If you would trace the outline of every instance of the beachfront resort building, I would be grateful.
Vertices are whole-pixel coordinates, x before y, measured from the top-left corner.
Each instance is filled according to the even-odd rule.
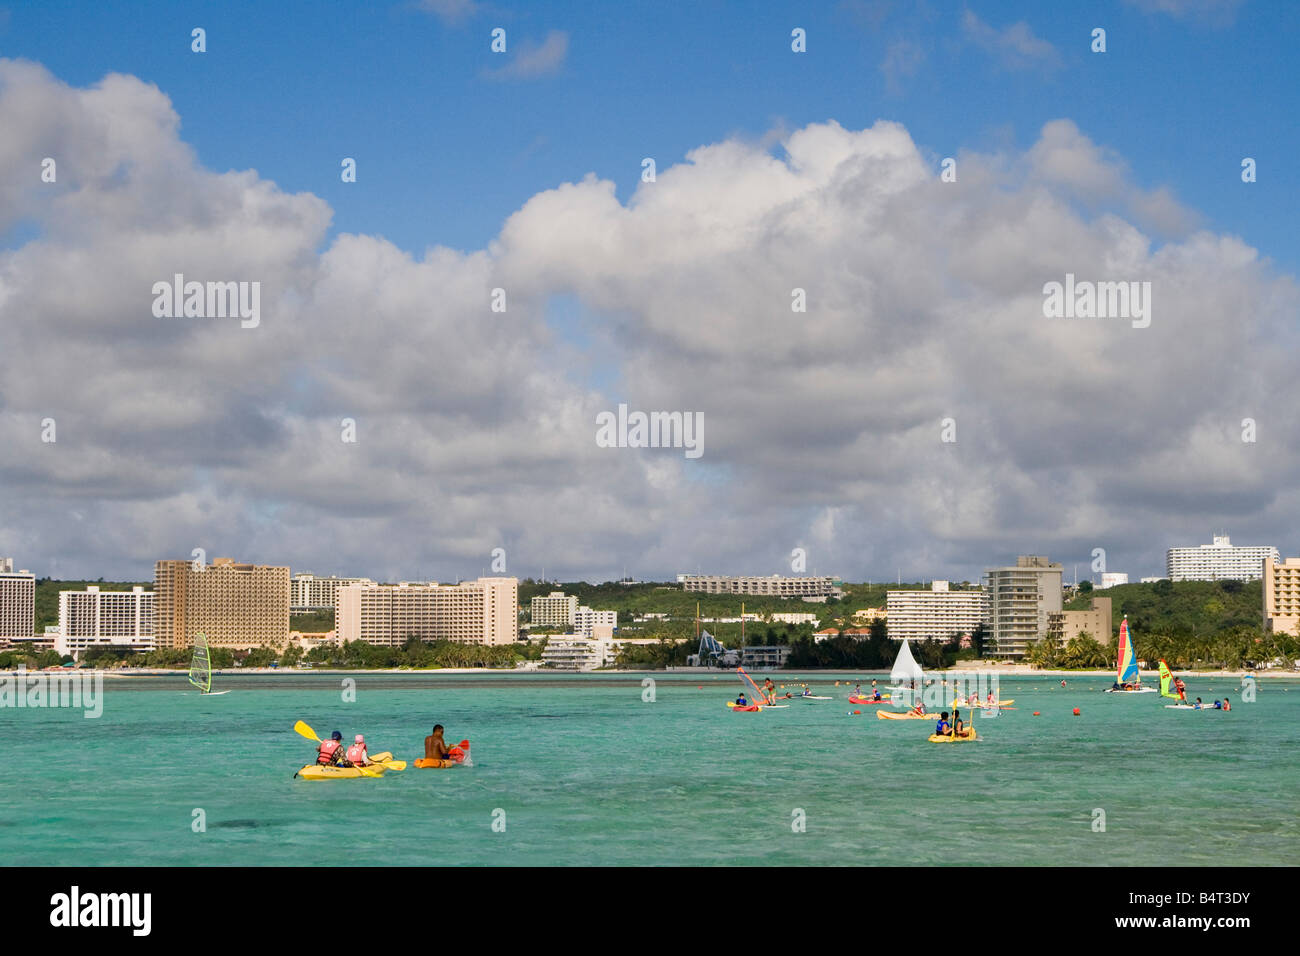
[[[560,591],[553,591],[547,596],[535,596],[530,601],[530,621],[534,627],[551,627],[565,629],[572,628],[578,611],[578,598]]]
[[[1115,586],[1124,585],[1129,583],[1128,573],[1122,572],[1102,572],[1100,583],[1096,585],[1096,590],[1107,589]]]
[[[905,639],[916,641],[933,640],[947,642],[955,635],[968,634],[988,618],[988,600],[982,589],[951,590],[948,581],[932,581],[930,590],[891,590],[887,592],[886,605],[889,637],[898,641]]]
[[[13,558],[0,558],[0,640],[20,640],[31,641],[35,635],[35,575],[25,570],[14,571]]]
[[[1211,544],[1192,547],[1169,548],[1167,552],[1167,576],[1172,582],[1183,581],[1252,580],[1262,578],[1264,562],[1275,563],[1281,558],[1276,547],[1246,547],[1232,546],[1228,535],[1214,535]]]
[[[988,643],[985,655],[1002,659],[1020,659],[1029,646],[1048,633],[1052,615],[1062,612],[1062,564],[1049,562],[1046,556],[1018,556],[1016,566],[989,569],[985,575],[985,588],[988,599]]]
[[[1088,610],[1067,610],[1049,615],[1049,632],[1059,643],[1066,643],[1075,638],[1085,634],[1092,637],[1103,645],[1111,643],[1113,639],[1112,599],[1108,597],[1092,597]]]
[[[583,605],[577,609],[573,619],[573,631],[577,634],[589,637],[599,628],[607,628],[611,634],[618,628],[618,611],[606,610],[599,611]]]
[[[263,566],[237,562],[228,558],[215,558],[210,566],[187,560],[163,560],[156,563],[154,597],[154,641],[158,650],[192,647],[196,634],[204,634],[210,646],[237,650],[261,647],[284,648],[288,643],[290,608],[290,569],[286,566]]]
[[[336,592],[335,620],[338,639],[344,642],[358,640],[385,646],[400,646],[413,637],[427,642],[450,641],[473,644],[506,645],[516,641],[518,634],[518,579],[511,577],[484,577],[452,585],[404,582],[396,585],[360,584],[341,587]]]
[[[818,600],[844,597],[844,592],[837,586],[840,582],[832,577],[730,576],[678,574],[677,579],[684,590],[715,594],[751,595]]]
[[[1263,612],[1266,630],[1295,635],[1300,631],[1300,558],[1288,558],[1282,562],[1262,561],[1263,591]]]
[[[291,577],[291,598],[290,607],[292,612],[305,612],[323,610],[332,610],[335,606],[335,594],[339,587],[355,584],[374,584],[369,578],[319,576],[306,572],[301,572]]]
[[[618,648],[610,638],[604,637],[599,639],[573,634],[548,637],[541,656],[543,665],[553,669],[571,671],[588,671],[611,666],[615,663]]]
[[[755,670],[764,669],[774,669],[784,667],[791,651],[790,645],[774,645],[772,646],[746,646],[741,651],[741,663],[744,667]]]
[[[59,622],[54,648],[61,654],[79,658],[82,652],[92,647],[113,647],[145,652],[154,650],[154,592],[137,585],[128,591],[106,591],[94,584],[82,590],[63,590],[59,592]]]

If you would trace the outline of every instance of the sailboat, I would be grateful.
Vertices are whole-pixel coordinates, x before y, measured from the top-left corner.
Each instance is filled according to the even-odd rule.
[[[891,671],[891,699],[896,705],[913,706],[919,701],[924,690],[924,672],[913,656],[907,638],[902,641]]]
[[[199,633],[195,637],[193,658],[187,677],[189,682],[198,689],[204,696],[218,696],[229,693],[229,690],[214,692],[211,689],[212,670],[209,646],[205,634]]]
[[[1117,661],[1117,677],[1113,687],[1104,692],[1125,694],[1142,693],[1156,693],[1155,688],[1142,686],[1139,670],[1129,630],[1126,615],[1119,629]]]

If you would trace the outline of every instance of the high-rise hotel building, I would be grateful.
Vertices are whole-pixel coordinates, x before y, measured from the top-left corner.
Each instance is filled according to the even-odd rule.
[[[291,582],[291,611],[308,611],[330,609],[334,609],[336,592],[339,587],[355,584],[374,584],[372,580],[365,578],[339,577],[330,576],[324,577],[304,572],[293,575]]]
[[[0,558],[0,640],[33,640],[35,626],[34,617],[35,575],[26,570],[14,571],[12,558]]]
[[[1016,566],[990,569],[985,574],[985,589],[988,596],[989,617],[988,622],[992,646],[988,656],[1006,659],[1020,659],[1029,646],[1049,633],[1063,609],[1062,582],[1062,566],[1042,556],[1018,556]]]
[[[1262,576],[1264,563],[1278,562],[1280,555],[1276,547],[1248,547],[1232,546],[1228,535],[1214,535],[1211,544],[1194,547],[1169,548],[1167,552],[1167,575],[1170,581],[1254,580]]]
[[[578,598],[574,595],[567,595],[561,591],[555,591],[546,596],[534,596],[530,602],[530,621],[536,627],[553,627],[567,629],[573,626],[578,612]]]
[[[196,634],[203,633],[211,646],[238,649],[265,647],[283,648],[288,643],[290,606],[290,568],[238,563],[228,558],[215,558],[210,567],[183,560],[158,561],[155,570],[155,644],[160,649],[191,647]]]
[[[154,649],[154,593],[136,585],[129,591],[104,591],[93,585],[81,591],[59,591],[59,633],[55,640],[55,651],[76,656],[86,649],[97,646],[129,647],[134,650],[149,651]]]
[[[412,637],[425,641],[452,641],[475,644],[502,645],[513,643],[518,636],[518,578],[487,577],[452,585],[404,583],[396,585],[349,585],[338,588],[336,594],[335,620],[338,639],[345,642],[359,640],[378,645],[401,646]]]
[[[1266,630],[1296,635],[1300,626],[1300,558],[1288,558],[1283,562],[1263,561],[1261,570],[1263,579],[1263,611]]]
[[[980,589],[952,591],[948,582],[935,580],[929,590],[891,590],[887,592],[887,606],[888,636],[896,640],[923,641],[929,639],[946,642],[956,635],[969,634],[988,617],[988,601],[984,592]]]

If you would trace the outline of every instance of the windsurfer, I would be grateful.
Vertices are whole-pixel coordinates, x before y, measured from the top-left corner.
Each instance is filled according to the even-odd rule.
[[[776,699],[775,692],[776,688],[770,677],[764,679],[762,690],[767,700],[767,704],[774,704]]]

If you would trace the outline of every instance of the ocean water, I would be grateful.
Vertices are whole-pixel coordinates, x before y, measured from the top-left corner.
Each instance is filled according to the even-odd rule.
[[[1104,695],[1104,679],[1002,678],[1000,696],[1016,698],[1016,710],[975,721],[981,740],[963,745],[929,744],[930,721],[888,722],[848,703],[844,675],[803,674],[828,701],[793,701],[788,709],[736,715],[723,706],[740,687],[733,675],[655,675],[655,701],[643,702],[642,675],[390,675],[356,673],[356,702],[344,703],[338,673],[216,677],[226,696],[204,698],[190,692],[182,677],[105,679],[102,717],[85,720],[80,710],[0,708],[0,733],[9,754],[0,795],[0,860],[9,865],[737,865],[1275,865],[1300,861],[1300,821],[1295,794],[1300,778],[1300,682],[1261,681],[1255,704],[1241,702],[1239,680],[1190,678],[1189,697],[1233,696],[1232,713],[1169,711],[1157,695]],[[314,746],[291,730],[300,718],[320,732],[365,733],[372,749],[413,761],[435,721],[446,725],[448,741],[472,740],[473,768],[409,770],[380,778],[307,783],[292,774],[314,758]],[[195,809],[202,810],[207,829],[195,833]]]

